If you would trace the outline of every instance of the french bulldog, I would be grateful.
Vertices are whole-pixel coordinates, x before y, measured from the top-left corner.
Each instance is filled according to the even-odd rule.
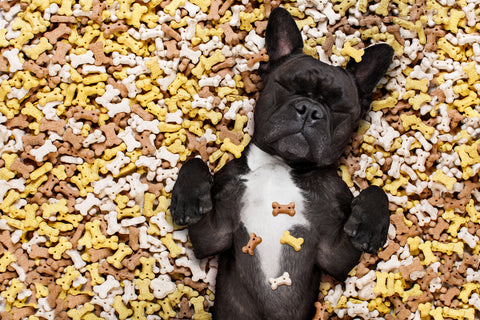
[[[337,173],[337,164],[360,120],[369,109],[372,92],[387,70],[392,60],[394,50],[384,43],[365,48],[361,62],[350,61],[345,69],[324,63],[304,54],[302,37],[293,18],[285,9],[277,8],[271,12],[266,31],[266,48],[270,59],[260,67],[264,87],[258,97],[254,112],[255,132],[241,158],[230,161],[219,171],[212,176],[207,165],[197,158],[187,161],[181,168],[172,194],[171,211],[174,222],[179,225],[187,225],[194,252],[199,259],[219,254],[219,262],[213,318],[222,320],[295,319],[312,319],[322,273],[326,273],[340,280],[345,279],[350,270],[357,264],[362,252],[374,253],[385,243],[389,224],[388,198],[380,187],[370,186],[355,198]],[[295,215],[272,214],[272,202],[295,205]],[[280,242],[284,231],[289,231],[291,236],[304,239],[300,249]],[[252,255],[241,250],[249,241],[252,232],[263,240],[256,246]],[[291,285],[271,286],[270,280],[282,276],[286,271],[290,277]]]

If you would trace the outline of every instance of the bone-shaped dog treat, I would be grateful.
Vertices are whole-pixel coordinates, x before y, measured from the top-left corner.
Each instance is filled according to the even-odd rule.
[[[253,256],[255,247],[262,242],[262,238],[257,236],[255,233],[252,233],[251,232],[249,241],[246,246],[243,247],[242,250],[243,253],[247,253]]]
[[[281,243],[283,244],[287,244],[293,247],[295,251],[299,251],[301,249],[301,245],[304,243],[304,239],[302,238],[296,238],[292,236],[291,235],[289,231],[285,231],[283,234],[281,239],[280,240]]]
[[[272,290],[276,290],[280,285],[285,285],[290,286],[292,283],[288,272],[284,272],[283,275],[277,278],[269,278],[269,281],[271,285]]]
[[[286,205],[282,205],[277,202],[273,202],[272,205],[273,210],[272,212],[273,216],[276,216],[281,213],[287,214],[291,216],[294,216],[295,214],[295,204],[294,202],[290,202],[290,203]]]

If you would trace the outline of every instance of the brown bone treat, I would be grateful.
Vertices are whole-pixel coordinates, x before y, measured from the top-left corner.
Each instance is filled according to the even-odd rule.
[[[458,125],[458,124],[466,117],[461,114],[455,109],[451,109],[453,110],[448,111],[448,115],[451,119],[450,121],[450,125],[451,129],[455,129]]]
[[[1,0],[0,3],[0,8],[4,10],[6,12],[8,12],[11,8],[11,4],[10,6],[9,1],[5,0]]]
[[[417,279],[412,279],[411,275],[415,272],[420,272],[424,271],[424,267],[421,264],[421,260],[417,257],[415,257],[410,265],[402,266],[399,269],[399,271],[405,279],[414,281]]]
[[[313,320],[324,320],[326,312],[326,306],[318,301],[314,303],[316,310]]]
[[[394,311],[396,315],[396,319],[406,319],[411,315],[411,311],[406,307],[402,300],[398,295],[399,294],[395,294],[395,295],[389,298],[394,307]]]
[[[435,192],[432,197],[426,200],[428,201],[430,205],[437,207],[443,207],[444,201],[443,197],[441,196],[440,192]]]
[[[230,139],[230,141],[236,145],[239,145],[243,136],[242,132],[235,132],[228,130],[228,121],[221,120],[223,121],[217,126],[217,130],[219,131],[219,137],[221,140]]]
[[[43,146],[43,145],[45,142],[45,134],[43,133],[38,134],[40,135],[32,136],[26,135],[22,136],[22,140],[23,142],[24,148],[38,146]]]
[[[192,314],[190,305],[189,301],[187,297],[182,297],[182,298],[179,305],[180,309],[177,313],[177,316],[181,319],[190,319],[192,318]]]
[[[16,158],[10,167],[10,170],[15,171],[20,174],[21,174],[24,179],[27,179],[30,175],[30,173],[34,170],[34,166],[32,165],[26,165],[19,159],[21,158]]]
[[[35,264],[36,263],[32,260],[28,258],[30,257],[25,253],[23,249],[19,248],[14,253],[15,256],[17,260],[17,264],[21,266],[24,270],[28,270],[32,268]]]
[[[79,150],[81,147],[82,149],[82,144],[85,138],[80,135],[77,135],[73,133],[73,129],[69,127],[69,128],[66,129],[63,137],[65,141],[71,144],[74,149]]]
[[[446,274],[441,277],[443,281],[452,286],[461,286],[466,283],[466,279],[459,273],[458,269],[454,269],[450,274]]]
[[[107,84],[109,84],[113,86],[116,89],[120,91],[120,94],[121,98],[126,98],[128,95],[128,90],[126,86],[123,83],[115,81],[115,79],[109,76],[107,80]],[[112,67],[109,67],[107,71],[111,74],[110,69]],[[119,72],[120,71],[122,70],[122,66],[121,65],[119,66],[120,68]]]
[[[75,198],[79,197],[80,193],[79,191],[73,188],[65,181],[60,181],[58,185],[54,187],[54,191],[61,193],[68,197],[75,197]]]
[[[58,63],[62,65],[66,64],[66,59],[67,53],[72,47],[72,45],[66,42],[58,42],[56,45],[56,49],[54,54],[51,59],[52,64],[53,63]]]
[[[91,299],[92,298],[88,295],[84,294],[74,295],[69,295],[71,294],[67,295],[67,307],[70,309],[74,309],[78,307],[80,305],[82,305],[90,301]]]
[[[34,73],[36,77],[40,78],[44,78],[48,73],[48,69],[44,67],[42,67],[31,60],[28,60],[24,62],[23,67],[24,69],[33,73]]]
[[[442,89],[438,88],[434,90],[431,93],[432,96],[436,96],[438,100],[440,103],[444,103],[446,101],[446,97],[445,93]]]
[[[131,281],[135,278],[134,273],[130,271],[127,269],[120,269],[120,270],[113,267],[105,260],[104,260],[99,267],[99,272],[102,274],[108,274],[113,276],[119,281],[126,279]]]
[[[217,21],[220,20],[219,9],[222,2],[221,0],[211,0],[211,2],[208,15],[207,18],[207,20]]]
[[[66,313],[67,307],[67,302],[66,300],[61,298],[57,298],[56,303],[55,314],[57,319],[68,319],[68,317]]]
[[[7,311],[1,311],[0,314],[0,318],[3,320],[13,320],[13,316],[12,313],[11,313]]]
[[[135,104],[131,106],[131,108],[132,112],[140,116],[143,120],[147,121],[151,121],[155,119],[155,118],[152,114],[148,112],[144,109],[138,104]]]
[[[103,32],[106,38],[110,37],[113,33],[120,32],[126,32],[128,29],[128,27],[123,20],[119,20],[113,24],[102,24],[101,29]]]
[[[393,241],[389,241],[388,244],[388,246],[378,253],[379,258],[380,258],[385,261],[388,261],[393,254],[400,248],[400,245],[397,243]]]
[[[182,41],[182,38],[180,34],[175,30],[168,25],[169,24],[164,23],[161,27],[161,30],[167,35],[178,42]]]
[[[61,79],[59,76],[55,76],[51,77],[47,77],[48,85],[51,89],[54,89],[59,86],[57,85],[60,83]]]
[[[76,120],[87,120],[91,121],[95,123],[98,123],[100,111],[99,109],[91,110],[86,110],[81,107],[74,113],[73,116],[75,119]]]
[[[128,233],[129,241],[129,245],[131,249],[135,252],[140,249],[139,242],[139,237],[140,229],[132,226],[128,228],[129,232]]]
[[[78,244],[79,239],[83,236],[83,233],[85,229],[85,225],[82,223],[83,224],[79,224],[72,236],[71,236],[69,240],[72,245],[73,248],[76,248]]]
[[[444,231],[448,229],[449,225],[449,223],[445,221],[442,217],[439,217],[436,222],[435,226],[432,228],[428,229],[428,233],[432,236],[434,240],[439,240],[441,235]]]
[[[51,31],[47,32],[44,33],[44,35],[52,45],[55,45],[59,39],[71,33],[71,28],[70,28],[64,23],[60,23],[57,27]]]
[[[184,267],[180,267],[171,262],[174,268],[173,271],[172,271],[168,273],[172,279],[177,280],[181,280],[187,277],[191,276],[191,272],[189,268]]]
[[[136,267],[140,265],[140,258],[143,257],[149,257],[148,253],[142,250],[138,250],[134,254],[127,257],[122,260],[122,265],[125,267],[129,270],[133,271],[137,268]],[[132,249],[134,248],[129,244]],[[135,227],[130,227],[133,228]]]
[[[60,135],[61,136],[63,136],[65,130],[66,124],[65,120],[61,119],[62,120],[47,120],[46,118],[42,118],[40,121],[40,125],[39,130],[43,132],[44,131],[49,131],[54,132]]]
[[[142,178],[142,183],[147,184],[148,186],[148,192],[155,194],[157,197],[161,195],[162,194],[161,190],[163,189],[163,184],[161,183],[153,183],[144,178],[143,180]]]
[[[171,40],[169,41],[165,41],[164,44],[166,48],[166,57],[169,59],[171,59],[179,57],[180,53],[180,52],[177,47],[177,41],[175,40]]]
[[[421,288],[423,291],[428,290],[430,282],[434,279],[438,277],[439,275],[432,267],[428,267],[425,274],[418,282],[420,284]]]
[[[92,5],[93,6],[92,9],[91,17],[92,21],[93,21],[98,24],[101,25],[103,21],[102,15],[103,11],[104,10],[106,5],[105,2],[98,0],[93,0]]]
[[[73,16],[56,15],[52,15],[50,18],[50,22],[59,23],[74,23],[76,22],[76,18]]]
[[[91,248],[87,250],[90,255],[90,258],[91,262],[95,263],[109,256],[113,255],[113,250],[109,248],[105,248],[97,249]]]
[[[142,147],[142,154],[146,156],[155,154],[156,150],[157,150],[153,144],[152,143],[150,139],[151,132],[146,130],[141,133],[141,135],[136,135],[138,141],[141,143]]]
[[[246,58],[248,62],[247,64],[250,68],[251,67],[256,63],[261,61],[263,62],[267,62],[269,59],[269,57],[267,53],[265,48],[263,49],[257,53],[253,54],[246,54],[245,57]]]
[[[438,47],[437,44],[437,38],[442,37],[444,37],[446,33],[440,25],[436,25],[435,27],[431,28],[425,28],[425,33],[427,37],[427,42],[425,46],[425,51],[429,52],[436,51]]]
[[[44,276],[40,275],[37,271],[34,270],[27,273],[26,280],[27,283],[37,283],[47,286],[55,282],[55,278],[51,276]]]
[[[89,44],[89,48],[94,54],[95,61],[95,65],[99,66],[102,65],[109,65],[113,62],[112,58],[106,56],[104,52],[104,45],[101,41],[97,41],[97,42]]]
[[[182,280],[183,284],[192,288],[200,292],[207,288],[208,286],[208,285],[202,282],[194,282],[191,278],[187,277]]]
[[[428,291],[423,291],[423,293],[419,296],[409,296],[407,304],[410,310],[414,313],[416,312],[420,303],[424,303],[429,302],[433,300],[433,295]]]
[[[49,293],[47,299],[47,303],[49,304],[50,308],[55,309],[56,307],[56,301],[58,296],[62,291],[62,287],[54,283],[48,286]]]
[[[34,308],[30,306],[26,306],[21,308],[15,307],[13,307],[11,311],[13,314],[13,320],[18,320],[23,319],[35,314],[37,310]]]
[[[250,238],[246,246],[243,247],[242,250],[243,253],[247,253],[251,255],[252,257],[254,254],[254,250],[256,246],[262,242],[262,238],[258,236],[254,233],[250,233]]]
[[[236,63],[234,58],[232,57],[228,57],[226,60],[213,66],[211,70],[214,72],[217,72],[223,69],[228,68],[232,68]]]
[[[449,306],[451,305],[454,298],[460,294],[460,289],[456,287],[451,287],[445,292],[447,293],[440,294],[439,298],[443,303],[445,306]]]
[[[290,204],[282,205],[277,202],[273,202],[272,205],[273,212],[272,210],[272,212],[273,216],[277,216],[279,214],[287,214],[290,216],[294,216],[295,214],[295,203],[293,202],[288,203]]]
[[[219,29],[220,27],[223,31],[225,39],[226,44],[233,46],[238,44],[240,41],[239,36],[232,28],[229,23],[226,23],[219,25]]]
[[[225,0],[222,5],[218,11],[218,13],[220,16],[224,16],[226,12],[235,1],[233,0]],[[265,4],[270,1],[266,0],[268,1],[265,1]]]

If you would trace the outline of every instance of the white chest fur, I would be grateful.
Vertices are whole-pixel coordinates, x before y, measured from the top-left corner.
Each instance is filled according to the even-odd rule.
[[[259,258],[263,272],[266,278],[277,277],[287,270],[280,270],[282,245],[280,240],[284,231],[290,230],[297,225],[309,225],[304,215],[304,197],[301,190],[295,184],[290,174],[291,170],[283,161],[264,152],[253,145],[248,155],[248,165],[251,171],[243,177],[246,187],[241,214],[241,220],[249,234],[253,232],[262,239],[262,243],[255,248],[255,254]],[[272,215],[272,202],[277,202],[281,204],[295,203],[295,216],[290,216],[283,213],[276,216]]]

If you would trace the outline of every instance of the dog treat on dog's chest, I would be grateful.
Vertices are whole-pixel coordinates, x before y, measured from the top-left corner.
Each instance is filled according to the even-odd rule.
[[[283,275],[277,278],[269,278],[269,281],[271,285],[271,289],[274,290],[275,290],[281,285],[285,285],[290,286],[292,283],[290,276],[288,272],[284,272]]]
[[[277,216],[279,214],[286,214],[290,216],[294,216],[295,214],[295,204],[294,202],[290,202],[290,203],[286,205],[282,205],[277,202],[273,202],[272,205],[273,210],[272,212],[273,216]]]
[[[299,251],[301,250],[301,246],[304,242],[304,239],[302,238],[296,238],[292,236],[291,235],[289,231],[284,231],[284,232],[280,240],[281,243],[283,244],[287,244],[293,247],[295,251]]]
[[[254,254],[254,250],[256,246],[262,242],[262,238],[258,236],[254,233],[250,233],[250,238],[247,245],[242,248],[242,252],[250,254],[252,257]]]

